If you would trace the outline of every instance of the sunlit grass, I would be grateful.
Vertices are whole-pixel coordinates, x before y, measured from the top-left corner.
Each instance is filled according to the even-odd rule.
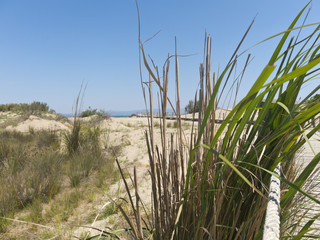
[[[170,57],[165,63],[160,74],[153,61],[154,71],[148,63],[143,44],[140,43],[141,56],[149,75],[150,82],[141,82],[144,96],[150,95],[145,101],[150,108],[149,128],[146,136],[152,183],[152,218],[146,213],[142,216],[141,202],[138,195],[136,178],[134,175],[135,197],[131,196],[127,188],[133,214],[122,212],[129,226],[134,239],[148,238],[157,239],[261,239],[262,236],[270,175],[277,165],[281,165],[281,191],[281,238],[294,237],[298,239],[308,234],[311,224],[305,224],[310,218],[297,218],[295,211],[301,215],[310,210],[305,203],[306,208],[300,208],[299,204],[313,201],[319,204],[317,197],[308,194],[314,186],[310,186],[316,167],[320,160],[320,154],[316,155],[303,171],[298,172],[296,154],[320,128],[320,124],[314,125],[311,120],[320,114],[320,103],[318,99],[310,101],[320,88],[320,84],[304,99],[297,101],[300,91],[306,83],[319,75],[319,25],[308,35],[302,38],[290,38],[291,32],[305,10],[305,7],[298,15],[286,31],[282,33],[282,37],[273,53],[266,53],[270,59],[266,59],[266,65],[247,92],[244,98],[236,103],[235,99],[230,99],[235,104],[232,110],[228,112],[221,124],[216,125],[216,110],[227,83],[234,74],[235,67],[241,59],[238,50],[251,26],[245,34],[226,67],[217,75],[210,70],[211,48],[211,39],[208,35],[205,40],[205,62],[200,64],[200,89],[195,98],[195,103],[199,102],[199,112],[193,132],[187,142],[184,139],[183,126],[180,113],[178,55],[175,53],[176,99],[176,119],[177,136],[168,136],[167,128],[172,126],[168,124],[166,119],[167,105],[173,105],[168,98],[168,76]],[[157,147],[154,142],[155,129],[158,119],[153,117],[153,94],[155,86],[159,92],[162,115],[161,120],[161,144]],[[233,81],[235,97],[242,77]],[[313,220],[320,216],[313,213]],[[250,62],[250,53],[245,61]],[[246,64],[241,72],[246,72]],[[314,237],[320,237],[318,232]]]

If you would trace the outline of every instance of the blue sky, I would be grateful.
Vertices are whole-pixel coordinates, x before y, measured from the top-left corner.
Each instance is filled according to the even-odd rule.
[[[136,8],[134,0],[27,0],[0,0],[0,104],[39,101],[48,103],[50,107],[61,113],[70,113],[82,82],[87,83],[83,105],[83,109],[89,107],[108,110],[127,110],[144,109],[144,104],[140,84],[138,54],[138,28]],[[251,21],[257,15],[256,20],[243,46],[242,51],[267,37],[286,29],[296,15],[308,1],[298,0],[272,0],[266,1],[240,0],[164,0],[160,1],[148,0],[139,0],[141,20],[141,36],[144,41],[160,30],[159,34],[145,45],[146,50],[161,69],[167,55],[174,53],[174,37],[177,36],[178,54],[197,54],[180,60],[181,104],[183,108],[194,95],[199,81],[199,64],[203,58],[203,45],[205,29],[212,37],[212,70],[224,67]],[[255,57],[244,80],[240,95],[252,84],[260,70],[267,62],[278,39],[276,39],[249,50]],[[320,22],[320,1],[314,0],[308,22]],[[171,97],[174,98],[174,78],[172,75],[170,87]],[[147,80],[145,70],[142,77]],[[174,65],[170,67],[173,73]]]

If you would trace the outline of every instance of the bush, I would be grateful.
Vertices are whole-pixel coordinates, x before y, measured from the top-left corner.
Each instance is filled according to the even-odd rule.
[[[195,106],[194,103],[191,99],[187,105],[186,104],[185,111],[186,113],[190,113],[199,112],[199,101],[198,103],[197,101]]]
[[[98,122],[100,120],[109,119],[110,117],[110,115],[108,113],[101,109],[99,111],[96,109],[92,109],[90,106],[87,110],[83,111],[80,115],[80,117],[87,117],[96,115],[97,117]]]
[[[106,112],[104,110],[100,109],[98,113],[97,111],[97,115],[103,119],[109,119],[110,117],[110,115]]]
[[[87,117],[92,116],[97,114],[97,109],[92,109],[89,105],[89,108],[81,113],[80,116],[80,117],[84,118],[82,117]]]
[[[51,112],[55,112],[54,110],[50,109],[47,103],[39,102],[40,101],[35,101],[30,104],[24,103],[16,104],[12,103],[10,104],[6,104],[0,105],[0,111],[4,112],[9,111],[21,113],[38,114]]]

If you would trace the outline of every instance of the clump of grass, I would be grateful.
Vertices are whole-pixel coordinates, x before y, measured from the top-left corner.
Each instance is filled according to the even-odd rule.
[[[132,123],[128,123],[126,124],[125,125],[125,126],[131,128],[131,127],[135,127]]]
[[[79,202],[83,197],[82,193],[77,189],[72,189],[72,190],[63,194],[51,204],[50,208],[45,214],[43,217],[44,218],[46,222],[51,222],[53,218],[56,222],[67,221],[70,216],[72,216],[72,213],[76,208],[79,204]]]
[[[68,158],[68,163],[66,171],[67,176],[70,180],[71,186],[76,187],[80,184],[81,180],[87,178],[92,171],[99,170],[100,174],[103,173],[104,166],[107,162],[106,157],[102,152],[102,148],[100,139],[102,132],[100,128],[96,126],[92,127],[81,122],[78,116],[78,107],[81,90],[76,101],[76,105],[72,129],[70,133],[65,133],[64,137],[65,143],[69,157]]]
[[[75,103],[75,110],[73,120],[72,128],[71,132],[66,132],[64,135],[64,139],[65,145],[69,154],[70,155],[74,154],[78,149],[80,145],[80,137],[81,123],[78,115],[80,110],[79,109],[79,102],[82,90],[82,85],[81,87]]]
[[[72,186],[75,187],[79,185],[82,179],[87,178],[91,172],[96,171],[100,177],[105,176],[112,176],[112,165],[114,164],[114,160],[112,158],[108,158],[102,151],[101,140],[100,142],[101,130],[97,127],[93,128],[83,127],[79,135],[79,145],[77,151],[70,154],[69,151],[68,163],[66,173],[70,180]],[[107,165],[109,169],[107,175],[106,170]]]
[[[112,201],[109,204],[104,207],[102,211],[99,215],[98,220],[102,220],[115,214],[119,213],[119,209],[116,202]]]
[[[62,168],[61,169],[62,158],[61,154],[57,151],[58,147],[58,139],[55,132],[47,132],[41,131],[32,135],[15,132],[1,132],[0,135],[0,193],[0,216],[14,216],[16,211],[30,204],[34,201],[46,201],[50,199],[59,191]]]
[[[310,104],[308,100],[320,89],[320,85],[313,89],[308,96],[297,103],[299,92],[306,82],[317,76],[319,69],[315,67],[320,63],[318,27],[305,38],[301,40],[288,37],[305,8],[298,15],[286,31],[282,33],[282,37],[266,66],[244,98],[236,103],[238,87],[235,91],[234,106],[219,126],[216,126],[215,110],[239,59],[237,53],[252,24],[250,26],[227,65],[218,77],[210,70],[211,48],[211,37],[205,36],[205,62],[200,64],[200,89],[194,100],[199,103],[199,116],[195,120],[197,125],[196,132],[192,131],[188,144],[183,138],[180,109],[178,59],[177,50],[174,56],[176,69],[176,93],[177,137],[167,139],[166,124],[167,103],[174,109],[168,97],[168,79],[169,59],[165,62],[161,79],[156,65],[154,73],[146,60],[143,45],[140,41],[141,54],[150,77],[145,90],[145,82],[141,81],[145,97],[149,92],[150,108],[149,129],[146,135],[152,184],[152,223],[141,219],[140,207],[142,203],[139,198],[135,175],[134,180],[136,203],[127,187],[133,218],[120,209],[129,225],[134,239],[140,239],[152,236],[153,239],[261,239],[267,199],[270,174],[280,164],[283,177],[275,175],[282,180],[281,215],[281,238],[294,237],[301,240],[311,230],[310,226],[320,215],[313,214],[312,219],[304,218],[307,223],[300,224],[303,218],[296,219],[295,211],[304,217],[310,208],[299,208],[299,203],[310,201],[320,204],[318,199],[306,193],[305,184],[311,181],[317,165],[320,161],[320,154],[316,155],[303,171],[298,173],[294,154],[320,129],[319,124],[306,134],[307,129],[311,128],[311,119],[320,114],[320,102]],[[154,139],[153,94],[153,82],[159,87],[162,116],[161,147],[155,146]],[[251,57],[249,53],[241,75],[230,86],[239,85]],[[142,232],[142,224],[147,231]],[[319,238],[319,233],[311,237]],[[295,201],[299,198],[300,202]]]
[[[77,153],[70,156],[68,160],[68,164],[66,173],[70,180],[71,184],[71,186],[75,187],[79,185],[82,179],[84,179],[88,177],[92,172],[93,171],[97,170],[101,167],[103,167],[103,162],[106,161],[105,157],[100,153],[102,152],[92,152],[92,150],[85,147],[80,149]]]
[[[176,121],[174,122],[167,122],[166,128],[172,128],[176,129],[178,125]]]
[[[28,133],[10,132],[8,131],[0,132],[0,217],[5,217],[14,218],[17,212],[22,209],[26,209],[26,213],[21,216],[25,221],[29,222],[45,224],[49,222],[61,222],[68,221],[69,217],[73,214],[73,210],[78,207],[79,201],[84,197],[78,190],[82,181],[92,174],[96,174],[92,177],[93,182],[95,181],[97,186],[101,188],[117,176],[114,166],[115,158],[110,156],[103,151],[101,144],[101,136],[102,132],[99,127],[80,122],[76,112],[74,119],[72,131],[62,136],[65,143],[65,150],[61,146],[61,137],[56,131],[46,130],[37,131],[30,128]],[[71,186],[77,188],[72,188],[53,201],[51,201],[61,189],[62,181],[69,178]],[[0,218],[0,231],[3,232],[7,231],[8,221]],[[49,202],[49,208],[43,208],[43,202]]]
[[[40,199],[36,199],[27,207],[29,210],[28,219],[26,219],[26,220],[37,224],[43,221],[42,212],[43,208],[42,205],[42,201]]]
[[[39,148],[50,148],[55,151],[58,151],[60,148],[60,139],[58,135],[57,131],[53,130],[42,130],[35,132],[33,129],[33,131],[29,133],[34,137],[36,137],[36,147]]]
[[[66,132],[64,135],[64,139],[65,145],[69,154],[70,155],[71,155],[77,151],[80,145],[80,136],[81,124],[77,117],[75,117],[74,120],[71,132]]]

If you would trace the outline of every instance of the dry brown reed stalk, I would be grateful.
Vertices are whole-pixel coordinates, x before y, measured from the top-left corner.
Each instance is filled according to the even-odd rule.
[[[205,42],[206,62],[200,65],[200,80],[199,101],[200,109],[198,115],[198,134],[193,133],[194,125],[192,125],[191,139],[189,149],[183,141],[183,134],[180,105],[179,80],[178,62],[177,47],[175,51],[176,93],[176,104],[177,138],[172,133],[167,142],[166,119],[168,96],[168,75],[170,62],[168,58],[163,68],[163,80],[160,86],[161,79],[158,74],[151,73],[151,68],[147,65],[149,72],[149,82],[147,83],[149,92],[149,101],[150,113],[148,118],[149,124],[149,130],[146,134],[146,138],[151,171],[153,211],[152,209],[154,230],[153,239],[167,239],[174,236],[175,226],[179,220],[179,217],[182,213],[183,201],[190,202],[190,199],[183,200],[183,195],[185,184],[185,171],[186,161],[189,157],[188,152],[195,147],[196,139],[200,134],[200,130],[204,115],[209,103],[215,83],[215,73],[211,81],[210,71],[211,39],[210,36],[206,36]],[[160,91],[161,113],[160,123],[161,141],[161,147],[155,146],[154,141],[154,128],[152,79],[156,81]],[[194,184],[198,186],[204,186],[202,173],[205,168],[204,163],[201,159],[205,159],[207,151],[199,147],[195,154],[193,171],[194,179]],[[216,115],[215,114],[215,102],[210,115],[210,120],[205,127],[201,143],[210,145],[210,140],[214,136]],[[134,236],[140,237],[134,224],[124,212],[120,208],[133,231]],[[139,203],[137,197],[136,210],[133,204],[132,200],[130,200],[138,227],[141,223],[137,211]],[[184,221],[193,221],[193,215],[188,213]],[[201,190],[196,195],[196,199],[201,202]],[[123,177],[129,197],[132,198],[124,177]],[[222,200],[222,193],[218,198]],[[144,56],[143,47],[141,48],[143,56]],[[195,97],[195,103],[197,100],[197,93]],[[118,163],[122,177],[123,174]],[[186,237],[183,232],[182,238]],[[156,75],[159,79],[154,79]]]
[[[126,212],[122,207],[121,205],[115,202],[118,207],[125,218],[127,222],[130,226],[131,227],[131,231],[135,239],[141,239],[140,236],[140,231],[137,230],[137,228],[136,223],[138,223],[140,219],[139,220],[140,213],[137,213],[135,206],[133,202],[133,198],[131,195],[129,187],[127,182],[125,178],[121,167],[120,166],[119,162],[116,158],[116,162],[119,170],[127,192],[131,207],[133,211],[135,219],[135,221],[136,219],[135,224],[130,218]]]
[[[145,239],[146,236],[152,236],[153,232],[153,223],[150,219],[149,213],[141,198],[140,197],[138,187],[138,180],[136,172],[136,168],[134,168],[134,177],[133,179],[130,177],[132,184],[134,188],[134,195],[131,194],[130,188],[123,171],[117,158],[116,161],[122,179],[125,185],[125,189],[128,195],[128,198],[130,203],[130,207],[132,211],[133,217],[124,209],[120,203],[113,201],[120,210],[126,221],[130,227],[129,229],[122,229],[119,231],[124,231],[129,233],[134,239],[141,239],[139,240]],[[135,205],[133,200],[134,196],[136,198]]]
[[[211,42],[210,36],[205,37],[205,53],[204,62],[200,64],[200,88],[195,98],[195,105],[199,100],[199,113],[196,119],[197,129],[192,127],[191,137],[188,145],[183,141],[181,121],[180,104],[174,109],[168,98],[168,79],[169,59],[164,63],[162,81],[159,76],[158,67],[152,62],[154,73],[146,59],[143,45],[139,39],[139,46],[144,64],[149,74],[149,81],[141,84],[148,87],[150,101],[149,128],[146,134],[152,186],[152,222],[153,230],[149,233],[155,239],[260,239],[261,235],[266,205],[267,187],[273,170],[279,164],[293,166],[295,153],[314,133],[320,129],[320,125],[302,138],[303,131],[310,126],[309,120],[320,112],[320,102],[310,104],[305,107],[301,104],[295,104],[300,89],[306,78],[320,69],[310,72],[320,61],[318,54],[320,48],[315,44],[305,51],[303,45],[297,55],[287,54],[300,44],[290,42],[286,50],[281,51],[290,33],[303,12],[305,7],[297,16],[283,36],[268,63],[244,98],[227,113],[222,121],[218,121],[216,114],[216,107],[219,103],[229,81],[235,72],[239,56],[238,51],[253,23],[249,26],[226,67],[218,77],[210,74]],[[277,176],[287,184],[281,203],[283,208],[283,215],[288,219],[295,194],[299,192],[319,205],[320,201],[300,189],[310,176],[315,164],[320,162],[319,153],[298,177],[287,174],[290,167],[283,168],[283,177]],[[153,121],[153,81],[158,88],[161,106],[160,121],[161,145],[155,147]],[[166,119],[167,101],[176,113],[177,135],[166,136]],[[175,50],[176,102],[180,102],[177,46]],[[239,79],[235,80],[231,86],[236,87],[234,103],[236,99],[242,77],[250,59],[249,54]],[[270,74],[275,70],[276,61],[282,61],[274,77]],[[318,85],[302,103],[315,94],[320,87]],[[306,225],[298,230],[301,236],[303,232]],[[309,37],[316,36],[317,28]],[[288,231],[282,233],[285,237]],[[316,43],[320,37],[316,37]],[[307,38],[301,41],[309,41]],[[146,103],[146,95],[143,89]]]
[[[176,138],[172,134],[167,143],[166,121],[167,103],[168,79],[169,61],[167,61],[163,68],[163,75],[162,88],[160,88],[161,116],[160,133],[161,131],[161,147],[154,147],[153,140],[154,132],[152,126],[153,107],[152,106],[152,83],[150,79],[149,83],[150,112],[151,120],[150,118],[151,127],[146,135],[151,172],[153,200],[153,207],[155,232],[154,239],[168,239],[174,231],[174,227],[177,221],[177,215],[182,202],[182,197],[185,181],[185,171],[186,161],[189,157],[186,150],[188,149],[183,140],[183,133],[181,117],[179,89],[178,56],[176,51],[175,55],[176,79],[177,125],[178,133]],[[212,93],[212,88],[210,76],[210,68],[207,66],[207,72],[202,71],[200,75],[205,76],[206,81],[205,86],[207,87],[202,86],[199,93],[200,99],[200,110],[199,114],[200,124],[210,98]],[[207,125],[204,139],[204,143],[209,144],[209,140],[213,135],[214,126],[214,122]],[[210,45],[208,42],[207,57],[206,63],[209,64]],[[199,149],[197,153],[199,159],[202,157],[203,151]],[[197,161],[198,168],[202,168],[201,161]],[[212,109],[212,120],[214,118],[215,108]],[[194,145],[191,140],[190,149]],[[197,181],[201,181],[201,176],[199,176]]]

